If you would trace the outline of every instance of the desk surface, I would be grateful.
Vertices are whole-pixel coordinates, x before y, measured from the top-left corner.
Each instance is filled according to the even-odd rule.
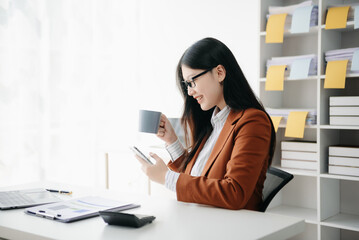
[[[304,231],[305,224],[303,219],[267,213],[263,213],[245,210],[229,210],[210,207],[202,205],[185,203],[170,199],[131,195],[121,196],[121,193],[106,191],[97,191],[96,194],[109,198],[128,201],[141,204],[140,208],[129,210],[125,212],[146,214],[156,216],[156,220],[152,223],[138,229],[125,227],[107,225],[100,216],[71,223],[63,223],[32,216],[25,214],[23,209],[0,211],[0,237],[10,239],[89,239],[157,239],[268,239],[286,239]],[[86,195],[83,190],[82,194],[76,195],[74,197]],[[87,191],[89,195],[93,195],[94,191]]]

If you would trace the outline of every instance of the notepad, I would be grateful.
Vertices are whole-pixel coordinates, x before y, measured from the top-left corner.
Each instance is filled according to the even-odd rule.
[[[98,216],[100,211],[107,210],[126,210],[140,206],[132,203],[118,201],[95,196],[89,196],[56,203],[48,204],[29,208],[25,209],[25,213],[35,216],[67,223],[91,217]]]

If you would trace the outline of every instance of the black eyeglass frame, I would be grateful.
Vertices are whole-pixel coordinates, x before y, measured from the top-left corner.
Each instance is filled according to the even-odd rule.
[[[198,74],[191,78],[190,79],[192,80],[188,81],[182,81],[184,84],[187,90],[189,88],[194,88],[196,85],[195,81],[196,79],[197,78],[205,74],[213,69],[214,68],[209,68],[211,69],[208,69]]]

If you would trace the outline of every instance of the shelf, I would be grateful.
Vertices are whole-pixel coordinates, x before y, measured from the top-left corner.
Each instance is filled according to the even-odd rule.
[[[282,6],[286,7],[292,4],[297,4],[303,1],[261,0],[259,5],[261,18],[258,36],[259,34],[259,79],[257,79],[259,90],[259,97],[265,106],[274,108],[299,109],[306,109],[315,108],[317,112],[317,123],[309,126],[306,121],[304,139],[285,137],[286,121],[282,119],[277,132],[277,143],[288,140],[301,141],[313,141],[318,143],[318,153],[320,157],[315,165],[319,168],[315,170],[307,170],[281,167],[281,146],[278,144],[273,159],[273,166],[294,175],[294,180],[283,190],[267,211],[271,213],[297,217],[305,219],[307,226],[306,231],[297,236],[296,239],[334,240],[345,239],[359,239],[359,215],[358,206],[359,194],[357,190],[359,182],[359,177],[353,176],[328,174],[328,146],[339,144],[346,145],[359,145],[359,125],[330,125],[329,100],[330,96],[353,96],[358,95],[359,85],[359,72],[346,71],[346,85],[344,89],[324,89],[326,74],[325,52],[333,50],[359,47],[358,37],[359,29],[354,29],[354,21],[347,21],[345,29],[325,29],[325,19],[328,7],[344,4],[342,0],[319,0],[314,2],[318,7],[318,16],[319,26],[311,27],[308,33],[291,34],[290,29],[285,29],[282,43],[268,45],[265,41],[266,36],[265,25],[269,6]],[[267,60],[276,57],[297,56],[306,54],[314,54],[318,56],[317,73],[301,79],[290,79],[289,74],[285,74],[283,91],[265,91],[266,82]],[[359,0],[350,0],[349,5]],[[340,213],[342,211],[350,214]]]
[[[346,77],[347,78],[358,78],[359,77],[359,73],[349,73],[351,74],[347,74]],[[322,79],[325,79],[325,75],[320,75],[321,80]]]
[[[317,217],[317,211],[314,209],[305,208],[299,207],[295,207],[287,205],[280,205],[280,206],[268,209],[266,212],[283,215],[301,218],[304,218],[306,223],[317,224],[318,224]]]
[[[359,181],[359,177],[351,176],[341,175],[337,175],[333,174],[323,173],[324,174],[320,174],[320,177],[324,178],[337,179],[342,180]]]
[[[358,215],[346,214],[341,213],[339,214],[329,218],[326,220],[321,222],[321,225],[324,226],[339,228],[354,231],[359,231],[359,217]]]
[[[305,35],[309,35],[318,33],[319,28],[318,26],[314,26],[309,29],[309,32],[301,33],[292,33],[288,30],[284,30],[284,35],[282,36],[287,37],[292,37]],[[262,31],[261,33],[260,31],[260,36],[266,36],[266,31]]]
[[[355,30],[354,31],[357,29],[354,29],[354,25],[354,21],[348,21],[346,27],[347,28],[331,29],[325,29],[325,25],[321,25],[321,29],[323,30],[330,31],[338,31],[342,32],[351,31]]]
[[[359,126],[348,126],[332,125],[320,125],[319,128],[322,129],[327,129],[342,130],[359,130]]]
[[[273,167],[277,168],[292,174],[298,176],[305,176],[316,177],[317,175],[317,171],[313,170],[304,170],[298,169],[284,168],[280,166],[277,166],[273,165]]]
[[[305,125],[305,128],[308,129],[314,129],[318,128],[317,125]],[[281,124],[277,127],[280,128],[286,128],[286,125],[285,124]],[[298,110],[300,110],[299,108]]]
[[[305,81],[312,80],[316,80],[319,78],[316,76],[309,76],[309,77],[302,79],[295,79],[285,78],[284,81]],[[266,82],[266,78],[264,77],[265,78],[260,78],[260,82]]]

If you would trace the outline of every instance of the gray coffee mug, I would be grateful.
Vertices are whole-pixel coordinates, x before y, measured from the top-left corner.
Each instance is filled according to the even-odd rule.
[[[141,132],[152,133],[157,134],[160,122],[161,112],[145,110],[140,110],[139,113],[139,131]]]

